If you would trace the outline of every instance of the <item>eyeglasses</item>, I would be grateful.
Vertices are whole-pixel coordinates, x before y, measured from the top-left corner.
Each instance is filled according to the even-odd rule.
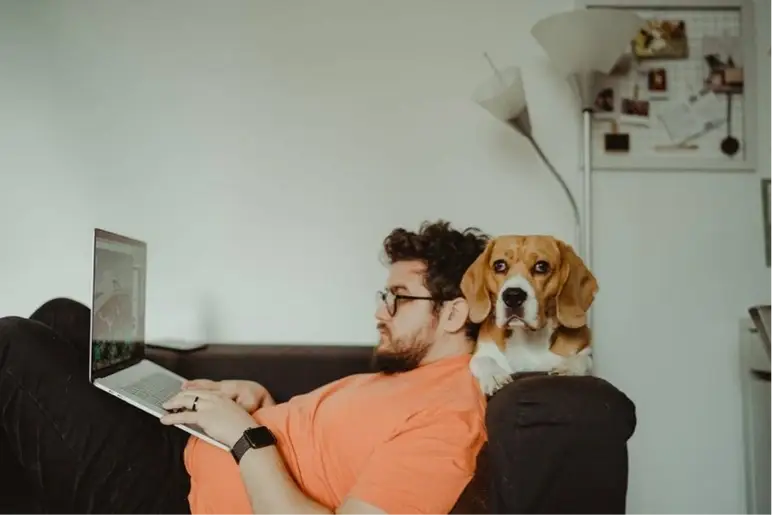
[[[385,305],[388,312],[392,318],[396,315],[399,300],[419,300],[444,301],[445,299],[428,296],[419,296],[396,294],[389,290],[382,290],[377,292],[378,299]]]

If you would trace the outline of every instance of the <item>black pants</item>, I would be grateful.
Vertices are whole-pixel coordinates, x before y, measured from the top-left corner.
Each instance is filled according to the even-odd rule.
[[[88,382],[89,308],[68,299],[56,299],[45,304],[28,319],[17,317],[0,318],[0,478],[0,511],[16,513],[38,511],[61,513],[190,513],[187,498],[190,483],[183,461],[183,452],[188,434],[175,427],[164,426],[155,418],[96,388]]]

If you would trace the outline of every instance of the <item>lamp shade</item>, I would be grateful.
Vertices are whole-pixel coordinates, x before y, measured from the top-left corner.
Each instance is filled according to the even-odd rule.
[[[494,67],[494,74],[476,88],[472,96],[476,103],[485,109],[497,119],[515,129],[529,141],[551,173],[559,183],[570,202],[573,210],[577,231],[577,242],[579,241],[581,229],[581,222],[578,207],[572,192],[562,177],[546,156],[532,134],[532,130],[524,85],[519,67],[513,66],[499,71]]]
[[[555,66],[565,76],[597,72],[608,74],[620,58],[630,46],[633,39],[639,30],[645,26],[645,20],[630,10],[592,8],[559,13],[540,20],[532,27],[531,34],[544,49]]]
[[[488,79],[477,87],[473,93],[473,100],[488,111],[496,118],[505,123],[519,116],[526,107],[526,97],[520,70],[518,67],[509,67],[495,73]]]

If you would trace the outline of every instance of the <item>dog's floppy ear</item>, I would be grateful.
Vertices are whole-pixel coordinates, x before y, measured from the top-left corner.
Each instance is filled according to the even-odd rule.
[[[479,323],[486,319],[490,313],[492,308],[490,296],[486,286],[486,275],[489,270],[489,262],[495,242],[492,240],[487,244],[485,249],[469,267],[466,271],[461,282],[461,290],[469,306],[469,319],[475,323]]]
[[[560,272],[560,287],[557,297],[557,319],[562,326],[573,328],[578,328],[586,325],[586,314],[590,307],[599,288],[596,279],[570,245],[563,242],[557,241],[561,253],[562,261]]]

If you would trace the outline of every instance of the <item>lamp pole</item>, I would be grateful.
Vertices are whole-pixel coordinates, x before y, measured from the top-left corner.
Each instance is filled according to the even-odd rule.
[[[584,107],[583,112],[583,184],[582,190],[583,196],[583,227],[582,242],[580,248],[580,254],[589,269],[592,265],[592,185],[591,150],[592,109]]]
[[[592,205],[592,129],[594,73],[590,71],[583,71],[575,74],[575,78],[578,88],[578,92],[582,108],[582,134],[583,138],[582,145],[582,155],[583,159],[582,172],[582,236],[580,248],[580,255],[589,269],[592,265],[592,230],[593,226]]]

